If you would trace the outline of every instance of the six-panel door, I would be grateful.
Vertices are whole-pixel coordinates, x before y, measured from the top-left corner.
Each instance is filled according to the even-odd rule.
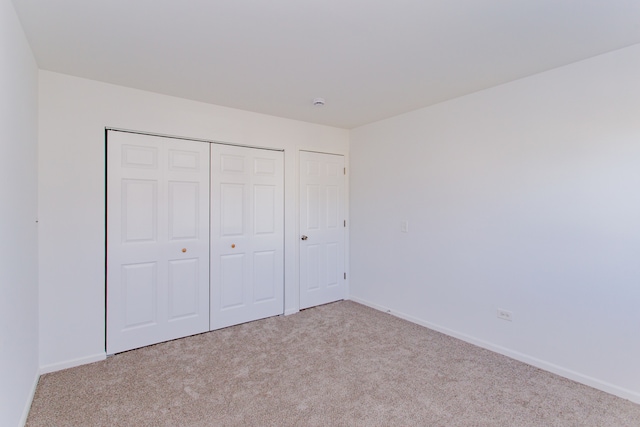
[[[344,299],[346,294],[344,259],[345,231],[344,198],[344,156],[301,151],[300,158],[300,309],[306,308]]]
[[[180,337],[203,332],[209,330],[209,144],[182,140],[115,131],[109,131],[107,146],[108,177],[107,182],[107,353],[111,354]]]
[[[283,292],[284,288],[284,181],[283,152],[277,151],[213,144],[211,151],[211,330],[284,313]]]

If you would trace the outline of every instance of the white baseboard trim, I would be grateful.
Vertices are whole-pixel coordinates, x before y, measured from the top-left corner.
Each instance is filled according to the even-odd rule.
[[[298,313],[300,311],[297,309],[289,309],[284,312],[284,315],[287,316]]]
[[[25,426],[30,410],[35,394],[39,380],[40,376],[38,373],[36,373],[31,389],[29,396],[27,400],[23,409],[22,415],[20,419],[19,426]]]
[[[46,365],[40,367],[40,375],[44,374],[58,371],[82,365],[104,360],[106,359],[106,353],[100,353],[93,355],[89,356],[75,359],[58,363]]]
[[[349,297],[350,300],[422,326],[486,349],[569,379],[630,401],[636,403],[640,404],[640,393],[580,373],[528,355],[476,338],[406,314],[401,312],[394,311],[389,308],[355,297]]]

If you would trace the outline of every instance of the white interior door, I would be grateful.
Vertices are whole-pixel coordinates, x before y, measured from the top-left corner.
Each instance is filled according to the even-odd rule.
[[[213,144],[211,150],[211,315],[210,323],[212,330],[280,314],[284,311],[283,293],[284,285],[284,152]]]
[[[345,189],[344,156],[301,151],[300,157],[300,305],[302,309],[344,299],[346,294],[344,250],[345,242],[345,211],[344,207]]]
[[[114,131],[108,131],[107,148],[107,353],[111,354],[209,330],[209,144],[182,140]]]

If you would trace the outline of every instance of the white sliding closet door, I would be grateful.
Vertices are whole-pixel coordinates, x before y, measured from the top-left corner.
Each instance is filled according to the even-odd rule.
[[[209,327],[209,144],[205,143],[115,131],[109,131],[107,141],[107,353],[111,354],[206,331]]]
[[[213,144],[211,150],[211,321],[211,330],[276,315],[283,314],[284,222],[284,152]]]

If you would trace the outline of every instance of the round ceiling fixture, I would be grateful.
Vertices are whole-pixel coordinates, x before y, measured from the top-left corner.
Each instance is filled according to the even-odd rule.
[[[325,99],[323,98],[315,98],[313,101],[313,105],[316,106],[324,106],[325,104]]]

